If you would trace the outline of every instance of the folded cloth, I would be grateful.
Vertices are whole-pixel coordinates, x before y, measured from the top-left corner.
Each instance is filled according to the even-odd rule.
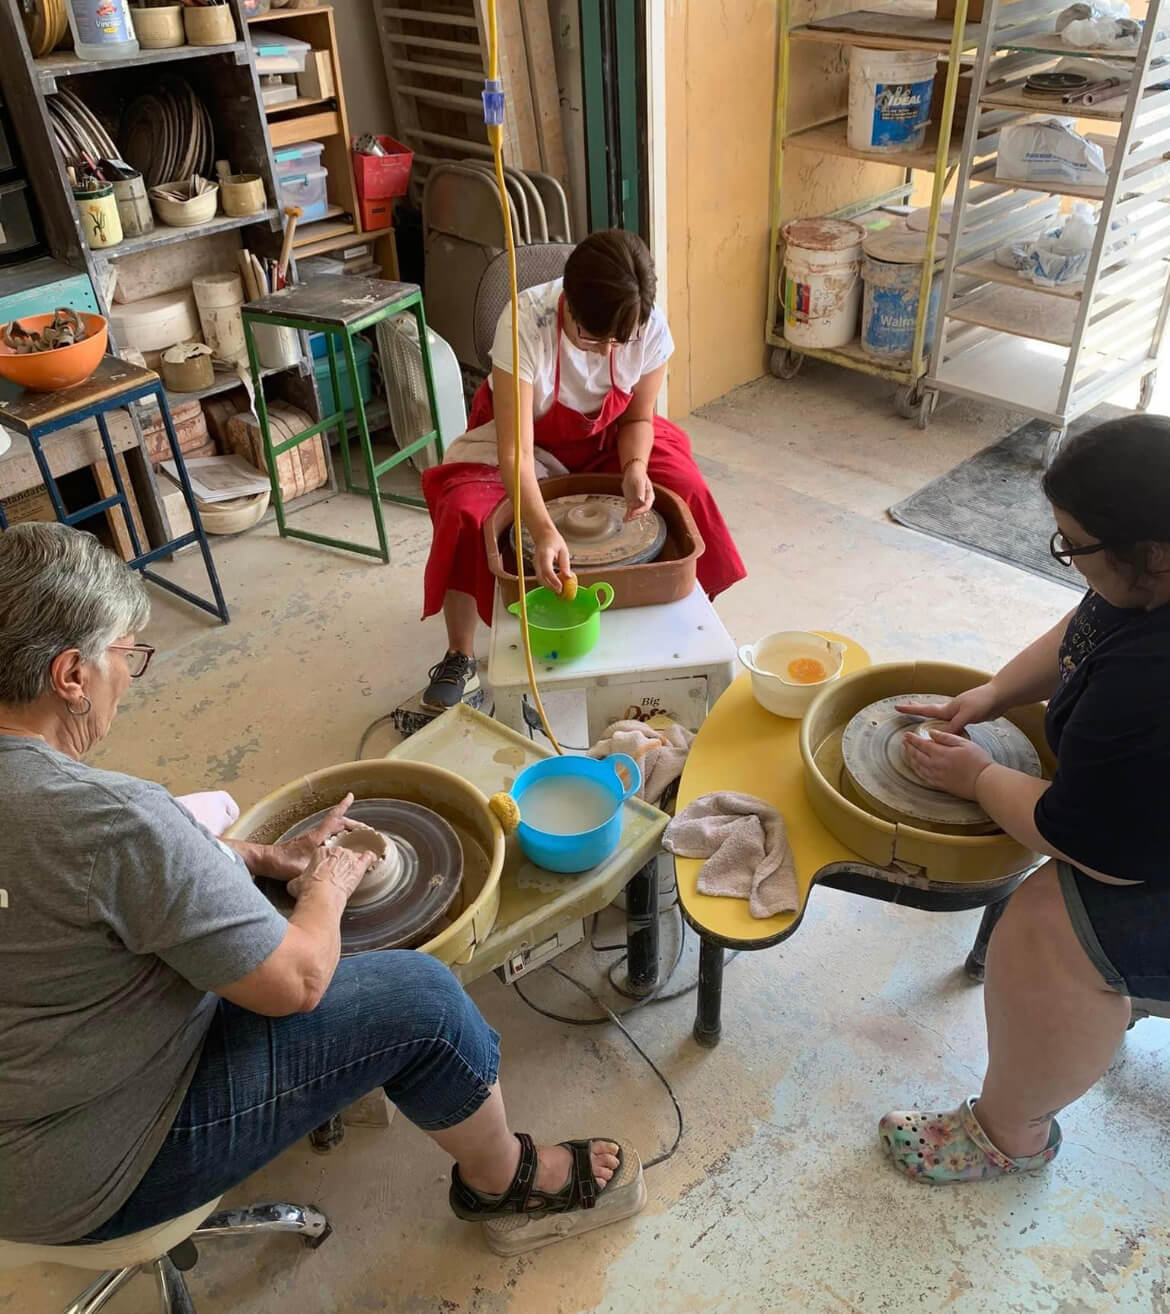
[[[589,752],[590,757],[600,759],[618,753],[627,754],[638,762],[644,780],[637,796],[652,804],[657,804],[670,786],[680,778],[694,737],[692,732],[676,723],[658,730],[638,720],[622,720],[608,727],[599,741]]]
[[[231,795],[224,791],[209,791],[177,797],[176,801],[183,805],[194,818],[215,836],[221,836],[240,816],[240,808]]]
[[[706,859],[699,873],[698,888],[702,894],[748,899],[751,916],[765,919],[778,913],[795,911],[799,904],[794,861],[783,820],[780,813],[760,799],[742,793],[726,792],[705,795],[692,802],[668,825],[663,840],[664,847],[676,856]]]

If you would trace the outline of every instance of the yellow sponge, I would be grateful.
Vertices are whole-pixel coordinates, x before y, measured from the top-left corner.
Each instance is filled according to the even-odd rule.
[[[488,806],[500,823],[505,834],[509,835],[515,832],[520,823],[520,812],[518,804],[510,794],[504,793],[497,793],[490,798]]]
[[[578,587],[578,581],[575,574],[570,573],[563,578],[561,597],[568,602],[572,602],[577,595]]]

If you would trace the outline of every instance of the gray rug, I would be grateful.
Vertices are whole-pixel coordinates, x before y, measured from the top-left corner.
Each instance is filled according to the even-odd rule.
[[[976,551],[1083,592],[1083,579],[1075,570],[1061,566],[1050,556],[1049,543],[1054,527],[1051,510],[1041,490],[1044,452],[1050,426],[1041,421],[1031,421],[932,482],[889,510],[893,519],[900,524]],[[1103,407],[1069,427],[1070,436],[1103,421],[1129,413],[1116,407]]]

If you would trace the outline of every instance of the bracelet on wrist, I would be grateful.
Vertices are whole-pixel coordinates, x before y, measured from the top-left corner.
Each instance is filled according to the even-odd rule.
[[[639,456],[635,456],[626,461],[621,467],[621,473],[624,474],[634,463],[639,463],[648,468],[646,459]]]

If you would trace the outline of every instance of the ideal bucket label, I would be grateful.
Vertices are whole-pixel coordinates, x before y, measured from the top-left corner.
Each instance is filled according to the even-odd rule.
[[[871,141],[874,146],[896,147],[916,140],[928,117],[933,88],[933,79],[916,82],[877,83],[875,87],[874,110]]]

